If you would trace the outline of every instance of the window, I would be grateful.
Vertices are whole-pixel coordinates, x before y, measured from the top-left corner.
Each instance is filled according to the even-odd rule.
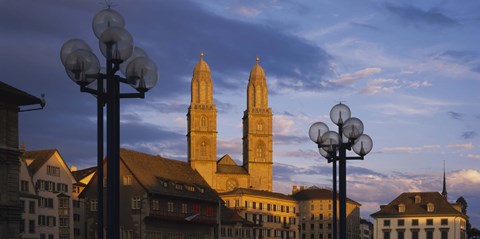
[[[406,208],[405,205],[406,204],[399,204],[398,209],[399,213],[404,213]]]
[[[319,209],[322,210],[323,210],[323,205],[320,201]]]
[[[73,216],[74,221],[76,222],[80,221],[80,214],[74,213]]]
[[[60,176],[60,168],[58,167],[47,165],[47,174],[53,176]]]
[[[168,202],[167,205],[167,211],[169,212],[173,212],[174,210],[174,206],[173,202]]]
[[[96,199],[92,199],[91,201],[90,199],[90,211],[97,211],[98,203]]]
[[[441,239],[448,239],[448,230],[441,230]]]
[[[35,214],[35,202],[33,201],[29,201],[29,213],[31,214]]]
[[[141,207],[141,201],[140,196],[134,196],[133,198],[132,196],[131,203],[131,208],[134,209],[140,209]]]
[[[314,214],[311,214],[311,220],[314,220],[315,218]]]
[[[19,232],[21,233],[25,232],[25,220],[21,219],[19,223]]]
[[[181,204],[182,208],[182,213],[186,214],[187,212],[188,214],[188,204],[184,203]]]
[[[259,209],[262,210],[263,210],[263,203],[259,203]]]
[[[448,225],[448,219],[441,219],[441,225]]]
[[[29,233],[35,233],[35,221],[33,220],[29,220]]]
[[[390,220],[384,220],[383,222],[383,226],[388,227],[390,226]]]
[[[59,217],[59,227],[68,227],[69,225],[69,221],[68,217]]]
[[[59,200],[59,208],[69,208],[69,199],[67,198],[61,198],[57,199]]]
[[[21,212],[25,212],[25,201],[24,200],[20,200],[19,204],[21,205],[19,205],[21,209]]]
[[[152,210],[159,210],[159,200],[152,200],[151,205]]]
[[[426,239],[433,239],[433,230],[427,230],[426,233]]]
[[[415,204],[420,204],[421,202],[421,197],[418,195],[416,195],[415,198]]]
[[[384,231],[383,234],[384,235],[383,238],[386,239],[390,239],[390,231]]]
[[[256,209],[256,202],[253,202],[252,204],[252,208],[255,209]]]
[[[412,226],[418,226],[419,224],[419,223],[418,219],[412,219]]]
[[[310,208],[313,212],[314,208],[314,204],[311,204],[311,208]]]
[[[404,231],[397,231],[397,239],[405,239],[404,235]]]
[[[314,230],[315,224],[311,223],[310,226],[310,230]]]
[[[432,203],[428,203],[427,206],[427,212],[433,212],[434,210],[434,204]]]
[[[320,223],[319,225],[319,229],[323,229],[323,223]]]
[[[132,185],[132,175],[124,175],[123,178],[123,185],[126,186]]]
[[[20,191],[24,192],[28,192],[29,190],[29,185],[28,181],[24,180],[21,180],[21,186]]]
[[[332,210],[332,204],[328,204],[328,210]]]
[[[245,208],[250,208],[250,202],[249,201],[245,201]],[[269,203],[269,205],[270,205],[270,204]]]
[[[63,192],[68,193],[68,185],[66,184],[61,183],[57,183],[57,192]]]
[[[405,222],[404,223],[404,219],[398,219],[397,224],[399,226],[404,226]]]
[[[417,230],[415,230],[411,232],[412,234],[412,239],[419,239],[419,231]]]
[[[431,226],[433,225],[433,219],[427,219],[426,221],[426,225]]]

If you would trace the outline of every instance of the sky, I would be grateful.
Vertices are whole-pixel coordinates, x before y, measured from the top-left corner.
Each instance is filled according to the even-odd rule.
[[[121,147],[183,161],[187,160],[186,115],[190,101],[190,83],[194,66],[203,52],[212,72],[214,88],[214,101],[217,106],[218,157],[228,154],[238,162],[242,159],[242,118],[246,105],[246,90],[249,74],[257,55],[266,74],[269,91],[269,104],[273,111],[274,191],[289,194],[293,185],[331,187],[331,166],[318,153],[317,146],[309,140],[308,129],[313,122],[321,121],[335,129],[329,118],[330,109],[339,102],[349,105],[353,116],[363,120],[366,133],[374,140],[373,151],[361,161],[348,161],[347,166],[347,197],[362,203],[361,216],[372,221],[369,215],[404,192],[425,191],[441,192],[444,162],[446,166],[448,199],[453,202],[462,195],[468,203],[468,215],[473,226],[480,227],[480,69],[480,29],[480,2],[472,0],[459,1],[449,0],[426,1],[368,0],[363,1],[345,0],[334,1],[316,0],[299,1],[287,0],[211,0],[195,1],[119,0],[108,2],[125,17],[126,27],[133,37],[135,45],[142,48],[157,65],[159,80],[156,86],[146,93],[145,99],[121,99]],[[79,87],[67,77],[59,56],[63,43],[72,38],[86,40],[104,65],[104,59],[98,48],[98,41],[91,29],[92,17],[107,5],[104,1],[61,0],[0,0],[0,59],[1,81],[37,96],[44,93],[48,102],[44,110],[20,113],[20,141],[29,150],[57,148],[68,164],[80,169],[96,165],[96,101],[93,96],[79,91]],[[124,86],[122,92],[135,92],[128,86]]]

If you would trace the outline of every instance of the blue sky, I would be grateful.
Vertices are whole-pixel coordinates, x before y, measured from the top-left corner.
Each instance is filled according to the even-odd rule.
[[[447,169],[447,188],[451,202],[463,195],[469,204],[468,213],[474,226],[480,227],[480,103],[480,53],[478,49],[480,16],[480,3],[476,1],[382,1],[378,0],[360,1],[277,1],[273,0],[145,1],[120,0],[113,3],[115,9],[125,17],[127,30],[133,35],[135,44],[144,49],[157,64],[159,71],[159,81],[156,87],[147,93],[146,99],[122,99],[121,126],[123,147],[186,161],[186,114],[190,99],[190,82],[194,66],[202,50],[212,71],[214,98],[218,111],[218,156],[228,153],[239,162],[241,158],[242,116],[246,106],[246,90],[248,75],[257,55],[266,73],[270,93],[269,102],[274,114],[274,190],[289,194],[292,185],[331,186],[330,166],[319,155],[307,135],[309,126],[316,121],[323,121],[333,128],[328,115],[332,106],[341,101],[351,108],[353,116],[361,119],[374,142],[374,148],[364,161],[348,162],[348,196],[362,204],[362,216],[366,217],[404,191],[442,191],[443,161]],[[84,93],[68,78],[58,56],[62,44],[73,37],[87,41],[99,57],[98,43],[91,29],[91,18],[106,5],[101,1],[5,0],[0,2],[0,44],[2,81],[35,95],[46,94],[47,106],[43,111],[22,113],[20,123],[20,141],[26,144],[27,150],[57,148],[68,163],[81,168],[95,165],[96,110],[94,97]]]

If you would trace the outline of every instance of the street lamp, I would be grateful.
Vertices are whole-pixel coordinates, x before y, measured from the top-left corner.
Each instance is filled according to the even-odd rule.
[[[353,159],[363,160],[365,155],[369,153],[373,147],[373,141],[369,136],[363,133],[364,127],[361,120],[351,116],[351,111],[345,104],[339,103],[332,108],[330,112],[330,117],[333,123],[338,126],[338,133],[334,131],[330,131],[328,127],[325,123],[319,122],[312,124],[309,130],[309,136],[312,141],[317,144],[320,154],[330,162],[332,162],[333,170],[333,196],[334,238],[336,238],[337,231],[336,224],[336,209],[337,211],[336,200],[337,193],[336,190],[336,161],[339,161],[340,215],[340,239],[346,239],[346,160],[355,160]],[[346,156],[346,150],[352,150],[359,156]]]
[[[103,238],[103,116],[103,106],[107,107],[106,121],[107,133],[107,197],[108,201],[107,208],[107,239],[114,239],[120,238],[119,214],[120,164],[119,158],[120,150],[120,98],[144,98],[144,93],[155,86],[158,79],[156,64],[139,48],[133,46],[133,39],[129,32],[124,29],[125,21],[119,13],[109,7],[97,13],[93,19],[92,27],[95,35],[99,40],[99,47],[106,60],[106,73],[101,73],[99,60],[87,43],[82,40],[74,39],[65,42],[61,49],[60,57],[69,78],[80,86],[80,91],[89,93],[97,97],[97,182],[98,216],[97,238]],[[138,91],[135,93],[120,93],[120,83],[128,84]],[[123,73],[123,77],[116,74],[119,70]]]

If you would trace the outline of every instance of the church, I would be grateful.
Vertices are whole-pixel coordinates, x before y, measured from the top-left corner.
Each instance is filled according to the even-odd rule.
[[[268,104],[268,90],[265,73],[259,62],[258,56],[250,74],[247,89],[247,106],[243,116],[243,164],[239,165],[227,154],[217,160],[217,113],[216,106],[213,100],[213,83],[209,66],[204,59],[204,54],[200,53],[200,59],[194,68],[191,84],[191,102],[187,113],[188,129],[187,137],[188,143],[188,162],[193,169],[199,172],[209,185],[219,193],[231,191],[237,188],[244,188],[272,192],[272,111]]]

